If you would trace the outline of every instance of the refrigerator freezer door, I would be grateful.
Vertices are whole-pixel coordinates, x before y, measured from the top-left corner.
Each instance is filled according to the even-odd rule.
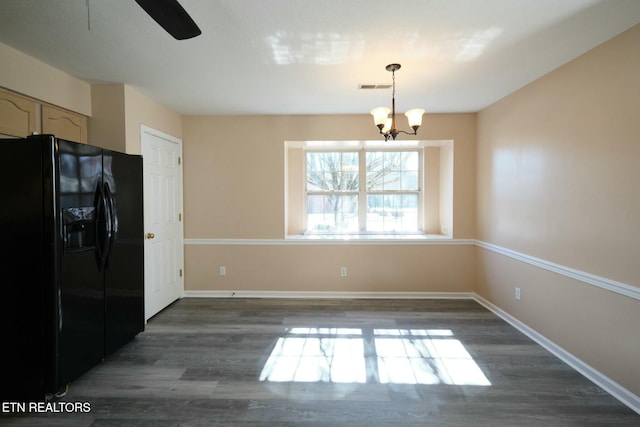
[[[57,388],[63,387],[100,362],[104,356],[104,302],[103,277],[96,261],[96,246],[100,244],[105,222],[96,203],[96,194],[102,183],[102,148],[60,140],[56,140],[56,149],[55,158],[59,188],[57,205],[59,212],[57,242],[60,252],[58,302],[57,318],[55,324],[57,340],[57,370],[54,383]]]

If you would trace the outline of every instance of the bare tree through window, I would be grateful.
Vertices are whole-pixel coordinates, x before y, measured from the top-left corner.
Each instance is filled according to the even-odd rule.
[[[365,231],[388,232],[417,231],[419,188],[419,155],[417,151],[326,151],[324,152],[307,152],[306,158],[307,180],[307,229],[313,232],[352,232]]]

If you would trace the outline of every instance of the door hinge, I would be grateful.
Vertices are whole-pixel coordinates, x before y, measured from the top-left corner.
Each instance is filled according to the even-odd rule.
[[[180,277],[184,276],[183,275],[183,271],[181,268],[179,271]]]
[[[181,157],[178,157],[178,165],[182,164],[181,163]]]
[[[178,216],[179,216],[179,221],[183,220],[182,219],[182,216],[180,212]]]

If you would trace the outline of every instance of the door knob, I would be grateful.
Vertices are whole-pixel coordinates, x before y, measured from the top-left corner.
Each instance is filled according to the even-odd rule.
[[[155,234],[153,233],[147,233],[146,236],[147,239],[153,239],[155,236]]]

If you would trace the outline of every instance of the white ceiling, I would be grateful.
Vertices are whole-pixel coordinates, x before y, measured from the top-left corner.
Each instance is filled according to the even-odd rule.
[[[0,5],[0,41],[79,78],[92,82],[125,83],[181,114],[365,114],[374,106],[390,106],[391,90],[358,90],[360,84],[391,84],[391,74],[384,69],[387,64],[398,61],[403,66],[396,74],[396,109],[424,108],[429,112],[471,112],[479,110],[640,22],[640,0],[219,0],[179,0],[202,30],[202,36],[178,42],[166,33],[132,0],[1,0]]]

